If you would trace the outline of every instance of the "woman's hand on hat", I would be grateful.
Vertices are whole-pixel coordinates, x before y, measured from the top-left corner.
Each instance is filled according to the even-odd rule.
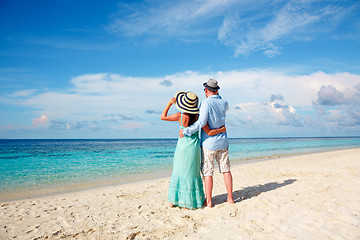
[[[169,100],[168,104],[171,105],[175,103],[176,102],[176,98],[174,97],[173,97]]]

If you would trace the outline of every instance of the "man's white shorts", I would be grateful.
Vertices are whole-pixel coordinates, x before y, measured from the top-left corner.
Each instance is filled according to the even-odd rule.
[[[214,161],[215,159],[218,163],[219,167],[219,172],[221,173],[230,172],[230,163],[228,153],[228,149],[218,150],[210,150],[203,147],[202,146],[201,157],[201,169],[203,176],[213,176],[214,170]]]

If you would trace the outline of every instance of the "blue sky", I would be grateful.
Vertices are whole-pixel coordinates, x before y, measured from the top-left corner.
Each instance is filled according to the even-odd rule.
[[[291,1],[209,0],[187,1],[83,1],[51,0],[18,1],[5,0],[0,2],[0,84],[0,138],[177,138],[178,124],[160,121],[161,112],[170,98],[178,91],[194,91],[201,100],[205,98],[202,84],[210,78],[216,78],[219,82],[221,96],[229,102],[230,107],[226,123],[229,137],[360,136],[360,3],[356,1],[327,1],[297,0]],[[176,113],[175,107],[169,113]]]

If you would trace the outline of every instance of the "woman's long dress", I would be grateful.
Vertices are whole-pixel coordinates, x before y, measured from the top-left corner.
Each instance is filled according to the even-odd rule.
[[[200,148],[198,132],[197,132],[190,136],[185,136],[179,139],[176,147],[173,164],[173,170],[170,182],[168,194],[168,201],[174,205],[191,209],[202,207],[205,199],[202,180],[200,174]],[[182,112],[181,114],[181,124],[180,128],[183,129],[182,120]]]

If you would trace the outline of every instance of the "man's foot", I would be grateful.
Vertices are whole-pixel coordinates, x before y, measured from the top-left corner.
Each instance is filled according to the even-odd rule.
[[[228,198],[227,201],[228,203],[233,204],[234,204],[234,202],[233,198]]]
[[[209,202],[205,200],[204,203],[204,205],[202,206],[212,208],[212,203],[210,200]]]

